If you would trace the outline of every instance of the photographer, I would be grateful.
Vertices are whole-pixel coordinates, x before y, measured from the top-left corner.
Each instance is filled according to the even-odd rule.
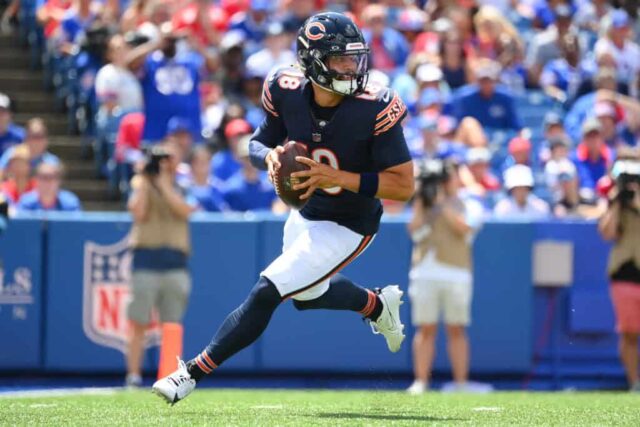
[[[153,148],[148,155],[144,170],[132,179],[132,193],[128,205],[134,221],[129,241],[133,251],[131,286],[133,298],[128,308],[128,315],[132,329],[127,356],[128,373],[126,381],[128,386],[138,386],[142,383],[140,373],[145,331],[151,320],[151,312],[155,308],[158,312],[163,331],[163,346],[161,350],[161,361],[169,356],[167,352],[180,353],[179,349],[165,349],[165,342],[181,342],[181,324],[191,287],[187,264],[187,258],[190,252],[189,216],[195,209],[195,205],[176,184],[176,172],[179,161],[175,144],[164,143]],[[178,353],[169,358],[174,361]]]
[[[469,359],[469,347],[465,329],[470,324],[470,308],[472,292],[471,255],[470,237],[475,227],[480,223],[483,209],[479,202],[470,199],[464,201],[459,197],[460,181],[456,165],[436,160],[426,161],[420,175],[417,195],[413,203],[413,217],[408,227],[414,244],[412,267],[410,273],[409,295],[412,303],[412,322],[417,329],[413,344],[415,381],[407,391],[412,394],[420,394],[427,390],[430,373],[435,353],[435,341],[439,319],[442,313],[447,329],[449,355],[457,390],[464,390],[467,384]]]
[[[640,334],[640,153],[638,149],[620,148],[618,159],[614,165],[611,174],[615,184],[608,194],[609,206],[599,222],[599,231],[604,239],[613,241],[608,266],[608,273],[611,283],[611,296],[617,321],[617,330],[620,335],[620,356],[632,391],[640,392],[640,378],[638,374],[639,355],[638,350],[638,338]]]

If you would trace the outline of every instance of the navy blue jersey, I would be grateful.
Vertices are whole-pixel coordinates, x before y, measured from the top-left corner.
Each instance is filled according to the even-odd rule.
[[[288,139],[306,144],[312,159],[342,170],[356,173],[379,172],[411,160],[400,123],[406,114],[406,107],[398,95],[388,88],[368,87],[364,94],[354,97],[345,97],[335,111],[332,118],[327,121],[314,116],[312,107],[313,91],[311,84],[297,68],[278,68],[264,81],[262,101],[267,114],[263,122],[251,139],[271,148],[281,145]],[[305,219],[333,221],[363,235],[371,235],[377,231],[382,213],[382,206],[379,200],[337,187],[317,190],[300,212]],[[264,161],[266,150],[259,151],[253,150],[252,160],[257,167],[266,168]]]

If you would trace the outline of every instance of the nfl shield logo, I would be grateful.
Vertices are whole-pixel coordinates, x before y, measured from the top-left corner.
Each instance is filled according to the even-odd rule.
[[[129,334],[129,323],[127,317],[127,308],[131,299],[129,283],[130,279],[132,254],[128,249],[128,235],[123,240],[111,245],[100,245],[94,242],[87,241],[84,246],[83,297],[83,328],[88,338],[94,343],[115,349],[125,353]],[[146,333],[145,348],[160,344],[160,324],[155,320],[158,316],[152,315],[152,321]]]

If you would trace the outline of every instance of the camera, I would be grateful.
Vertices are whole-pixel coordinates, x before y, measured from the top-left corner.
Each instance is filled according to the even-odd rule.
[[[424,207],[428,208],[433,207],[437,198],[439,187],[448,180],[451,173],[449,164],[443,160],[435,159],[429,159],[431,160],[426,160],[419,165],[419,172],[418,179],[419,187],[417,195],[422,202]]]
[[[640,161],[636,160],[619,160],[616,161],[612,170],[612,174],[615,180],[616,186],[618,190],[617,200],[621,203],[622,207],[631,208],[631,203],[636,195],[632,184],[636,184],[640,187]]]
[[[108,41],[112,34],[110,28],[100,23],[96,23],[87,29],[83,40],[81,43],[81,49],[89,54],[98,58],[105,58],[105,53],[106,55]]]
[[[143,173],[149,176],[155,176],[159,174],[160,170],[160,165],[161,161],[170,158],[171,154],[163,147],[157,146],[149,149],[146,154],[146,162],[143,171]]]

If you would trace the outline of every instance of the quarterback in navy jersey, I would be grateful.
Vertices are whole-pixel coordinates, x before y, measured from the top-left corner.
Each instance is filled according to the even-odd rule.
[[[355,311],[365,318],[375,334],[383,335],[390,351],[397,353],[405,337],[399,311],[403,293],[396,284],[373,290],[360,287],[338,272],[363,252],[373,240],[382,214],[381,198],[405,201],[410,200],[414,189],[412,161],[402,132],[401,123],[407,109],[397,94],[386,88],[368,85],[367,57],[370,52],[360,30],[346,15],[329,12],[311,16],[300,29],[297,38],[298,66],[273,70],[263,85],[263,106],[268,114],[253,136],[250,148],[251,161],[256,167],[268,170],[272,183],[280,167],[278,156],[287,140],[305,143],[311,156],[295,158],[310,167],[308,171],[295,172],[292,176],[309,178],[293,187],[304,192],[301,198],[309,200],[300,211],[292,210],[284,226],[283,251],[262,273],[246,300],[227,317],[206,348],[187,363],[181,361],[177,370],[154,384],[153,391],[170,403],[175,403],[191,393],[200,379],[214,370],[227,359],[256,340],[266,328],[275,309],[290,297],[298,310],[322,309]]]

